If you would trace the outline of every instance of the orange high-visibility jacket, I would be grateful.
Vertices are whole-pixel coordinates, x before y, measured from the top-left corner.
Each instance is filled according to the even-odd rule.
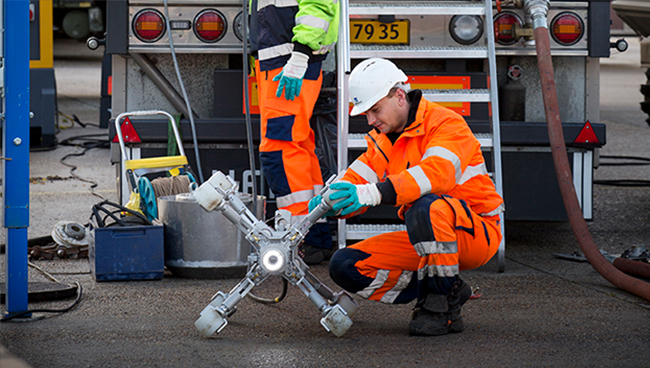
[[[493,216],[505,211],[503,202],[487,172],[479,143],[462,117],[449,109],[421,98],[418,108],[415,121],[409,125],[393,144],[386,135],[373,130],[365,136],[368,143],[368,150],[352,163],[341,180],[356,184],[384,182],[388,177],[393,184],[396,194],[396,206],[401,206],[399,213],[401,218],[410,204],[419,198],[430,193],[441,195],[446,194],[466,202],[473,211],[482,216]],[[363,212],[359,211],[353,215]]]

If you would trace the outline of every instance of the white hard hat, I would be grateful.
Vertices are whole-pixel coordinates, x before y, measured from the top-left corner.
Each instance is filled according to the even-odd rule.
[[[363,61],[352,70],[349,80],[349,87],[350,99],[354,106],[350,114],[351,116],[355,116],[364,113],[380,100],[388,95],[389,91],[398,83],[405,83],[408,79],[404,72],[389,60],[378,58],[371,58]]]

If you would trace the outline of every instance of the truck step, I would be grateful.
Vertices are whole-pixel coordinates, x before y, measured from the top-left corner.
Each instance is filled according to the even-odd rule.
[[[403,1],[399,2],[393,1],[385,2],[350,2],[349,7],[349,13],[353,15],[411,15],[415,14],[420,15],[483,15],[485,12],[485,5],[481,2],[464,2],[464,3],[445,1],[414,2],[408,1]]]
[[[374,57],[379,57],[391,59],[421,59],[425,58],[432,59],[470,59],[487,58],[487,48],[483,46],[451,47],[429,46],[411,46],[397,45],[393,46],[381,45],[373,45],[351,44],[350,49],[351,58],[355,58],[362,59]]]
[[[493,146],[493,135],[490,133],[475,133],[474,135],[478,140],[481,145],[481,149],[492,148]]]
[[[402,231],[406,231],[406,226],[403,224],[346,224],[346,239],[355,240],[360,240],[365,239],[388,232]]]
[[[431,89],[426,90],[422,90],[423,96],[426,99],[433,102],[490,102],[490,93],[488,89],[441,89],[437,90]]]

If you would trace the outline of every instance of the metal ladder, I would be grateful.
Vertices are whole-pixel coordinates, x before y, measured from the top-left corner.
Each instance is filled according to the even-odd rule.
[[[348,149],[366,149],[366,142],[362,134],[349,134],[349,102],[348,81],[351,70],[351,59],[363,59],[371,57],[380,57],[390,59],[486,59],[488,64],[489,88],[476,90],[423,90],[423,97],[434,102],[489,102],[491,115],[490,133],[476,134],[483,150],[492,152],[492,170],[490,174],[494,182],[498,193],[503,196],[498,94],[492,0],[460,1],[430,1],[426,2],[392,1],[363,2],[357,1],[341,0],[340,25],[337,60],[338,116],[338,163],[338,172],[345,170],[348,165]],[[350,25],[346,20],[352,15],[474,15],[483,16],[485,46],[450,47],[430,46],[394,46],[350,44]],[[338,220],[338,248],[346,247],[346,240],[359,240],[390,231],[406,230],[405,225],[358,225],[346,224],[346,220]],[[497,253],[498,271],[503,272],[505,268],[505,245],[504,216],[502,212],[500,222],[504,237]]]

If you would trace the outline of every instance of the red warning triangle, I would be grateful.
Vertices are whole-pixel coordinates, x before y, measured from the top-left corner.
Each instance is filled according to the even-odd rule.
[[[599,140],[595,133],[593,128],[589,121],[587,121],[576,138],[573,143],[576,144],[600,144]]]
[[[123,138],[125,143],[141,143],[142,141],[130,120],[127,116],[124,121],[121,125],[121,129]],[[114,143],[118,143],[119,141],[117,134],[112,141]]]

